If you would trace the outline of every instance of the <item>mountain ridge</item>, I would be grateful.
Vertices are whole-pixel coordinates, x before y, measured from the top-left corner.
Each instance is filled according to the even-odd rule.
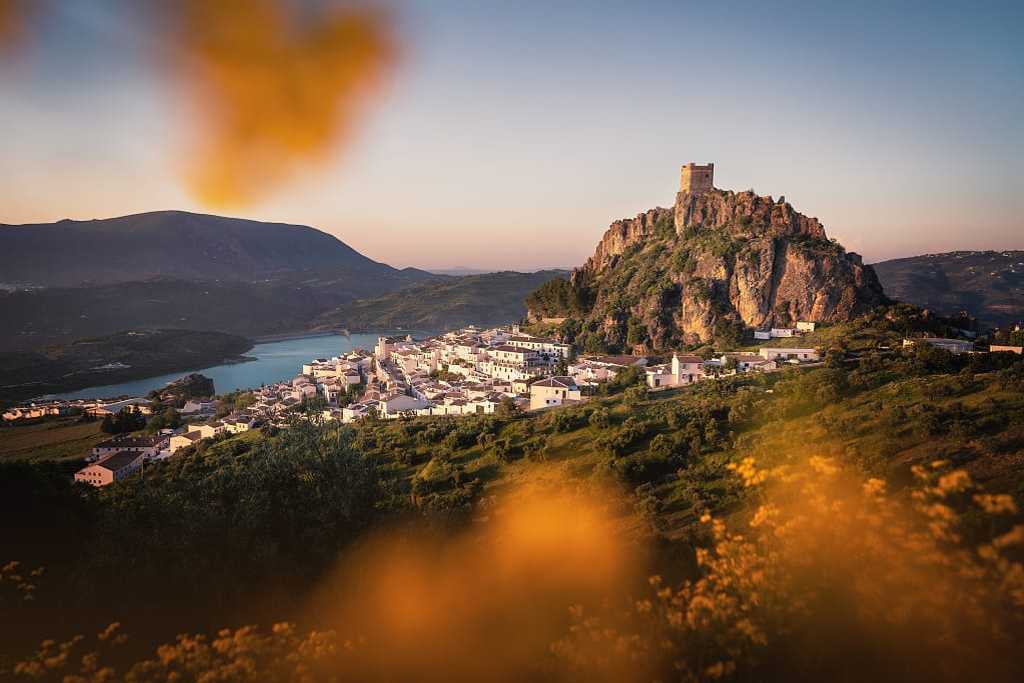
[[[165,210],[83,221],[65,219],[52,223],[0,224],[0,269],[4,283],[46,287],[112,284],[157,278],[192,280],[228,280],[247,281],[308,276],[329,277],[343,272],[365,276],[387,276],[410,280],[430,278],[433,274],[417,269],[398,269],[370,259],[333,235],[306,225],[260,221],[175,210]]]
[[[944,315],[954,315],[964,310],[987,326],[1002,326],[1024,320],[1024,250],[959,250],[884,260],[873,265],[887,292],[897,299],[934,310]]]

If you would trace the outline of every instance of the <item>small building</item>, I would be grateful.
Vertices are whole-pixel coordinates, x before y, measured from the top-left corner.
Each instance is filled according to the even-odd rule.
[[[816,328],[816,323],[809,321],[798,321],[796,324],[796,329],[801,332],[807,333],[814,332]]]
[[[771,330],[756,330],[752,333],[755,340],[767,340],[771,339]]]
[[[248,431],[256,426],[257,422],[255,418],[246,414],[242,414],[231,418],[225,418],[222,422],[226,431],[231,434],[237,434]]]
[[[135,472],[141,467],[145,457],[142,453],[127,451],[119,451],[104,457],[98,461],[79,470],[74,476],[75,481],[89,484],[96,487],[103,487],[125,478]]]
[[[1020,355],[1024,355],[1024,347],[1020,346],[998,345],[990,345],[989,349],[991,353],[1004,352],[1014,353]]]
[[[128,452],[141,454],[147,457],[153,457],[162,449],[167,437],[163,435],[153,435],[151,436],[118,436],[102,442],[93,447],[90,457],[97,462],[108,456],[118,452]]]
[[[193,445],[203,438],[202,434],[198,431],[192,431],[188,432],[172,435],[169,442],[169,450],[173,453],[182,448]]]
[[[645,367],[645,372],[647,385],[651,388],[656,389],[689,385],[705,379],[704,366],[704,361],[701,357],[693,355],[686,355],[674,354],[671,363]]]
[[[226,431],[226,428],[223,422],[218,421],[212,423],[196,425],[196,429],[200,434],[202,438],[212,438]]]
[[[760,349],[758,355],[768,361],[776,361],[783,362],[787,361],[810,362],[816,362],[820,360],[821,356],[817,349],[811,348],[772,348],[766,347]]]
[[[207,401],[195,400],[189,399],[184,405],[180,412],[187,415],[193,414],[210,412],[211,413],[216,411],[216,405],[214,401]]]
[[[795,329],[791,328],[772,328],[770,331],[770,338],[786,338],[793,337],[796,333]]]
[[[567,402],[577,402],[581,400],[581,392],[572,377],[566,376],[556,376],[537,381],[530,385],[530,409],[533,410],[561,405]]]

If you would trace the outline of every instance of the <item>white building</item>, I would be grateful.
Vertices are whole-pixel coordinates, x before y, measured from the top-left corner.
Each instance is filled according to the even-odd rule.
[[[75,481],[89,484],[96,487],[106,486],[122,479],[137,471],[142,465],[145,457],[142,453],[127,451],[119,451],[105,456],[100,460],[79,470],[74,476]]]
[[[643,357],[626,355],[595,355],[583,357],[568,366],[569,375],[573,377],[577,384],[594,384],[613,379],[622,371],[631,367],[637,367],[641,368],[647,366],[647,359]]]
[[[530,386],[530,410],[562,405],[567,402],[577,402],[581,400],[581,392],[572,377],[566,376],[556,376],[534,382]]]
[[[98,462],[104,458],[117,452],[126,452],[140,454],[148,458],[154,457],[165,444],[167,437],[160,435],[150,436],[119,436],[100,443],[93,447],[90,455],[92,459]]]
[[[548,338],[525,336],[510,336],[507,342],[507,345],[534,350],[545,356],[555,357],[564,359],[568,359],[571,353],[571,346],[560,342],[554,339]]]
[[[820,354],[817,349],[811,348],[776,348],[764,347],[759,350],[759,355],[766,360],[782,362],[788,361],[811,362],[816,362],[820,360]]]
[[[190,431],[190,432],[172,435],[169,442],[169,450],[173,453],[184,447],[190,446],[200,441],[203,437],[199,431]]]
[[[674,354],[670,363],[646,367],[646,381],[649,388],[659,389],[678,386],[683,386],[695,383],[705,378],[704,365],[704,360],[698,356]]]

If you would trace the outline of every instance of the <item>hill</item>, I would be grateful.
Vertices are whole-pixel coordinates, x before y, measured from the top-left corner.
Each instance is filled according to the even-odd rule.
[[[702,192],[679,192],[674,209],[657,208],[611,224],[589,261],[573,272],[569,283],[553,282],[529,296],[530,317],[568,317],[562,332],[588,351],[651,351],[712,342],[727,346],[737,346],[752,328],[793,325],[796,321],[842,322],[887,301],[872,268],[827,236],[820,222],[796,212],[783,198],[760,197],[753,193],[713,189]]]
[[[518,320],[526,315],[525,297],[529,292],[554,279],[567,275],[567,271],[547,270],[533,273],[503,272],[469,275],[440,282],[424,283],[374,298],[352,301],[318,317],[313,325],[322,328],[342,327],[351,330],[378,329],[407,329],[423,331],[438,331],[460,327],[470,324],[485,325],[496,325]]]
[[[369,259],[331,235],[307,226],[263,222],[178,211],[160,211],[107,219],[84,221],[64,220],[50,224],[0,225],[0,268],[4,282],[49,287],[108,284],[162,278],[166,279],[255,281],[275,278],[356,276],[414,281],[430,274],[412,269],[401,271]]]
[[[965,311],[987,326],[1002,326],[1024,320],[1024,251],[958,251],[882,261],[873,266],[887,294],[896,299],[932,309],[946,316]]]
[[[170,327],[199,330],[212,330],[246,336],[268,335],[303,330],[316,315],[365,292],[364,286],[358,285],[353,289],[321,283],[266,282],[262,283],[167,280],[151,280],[89,287],[43,289],[0,293],[0,316],[6,323],[0,330],[0,350],[31,350],[47,344],[65,344],[81,338],[110,335],[124,329],[156,329]]]
[[[107,384],[221,363],[239,357],[253,346],[245,337],[218,332],[162,329],[156,330],[126,331],[103,337],[79,340],[68,344],[54,345],[31,352],[0,352],[0,400],[15,400],[102,384]]]
[[[5,323],[0,330],[0,350],[25,350],[52,343],[66,343],[84,337],[109,335],[124,329],[183,328],[255,336],[304,330],[315,316],[348,301],[391,291],[421,282],[446,279],[414,268],[400,270],[367,258],[333,236],[306,226],[262,222],[174,211],[163,211],[103,220],[0,227],[0,317]]]

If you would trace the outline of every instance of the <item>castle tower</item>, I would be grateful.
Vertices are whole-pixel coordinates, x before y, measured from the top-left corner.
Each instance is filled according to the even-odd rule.
[[[714,164],[700,165],[691,162],[681,166],[681,172],[680,191],[694,194],[699,193],[713,189],[713,180]]]

